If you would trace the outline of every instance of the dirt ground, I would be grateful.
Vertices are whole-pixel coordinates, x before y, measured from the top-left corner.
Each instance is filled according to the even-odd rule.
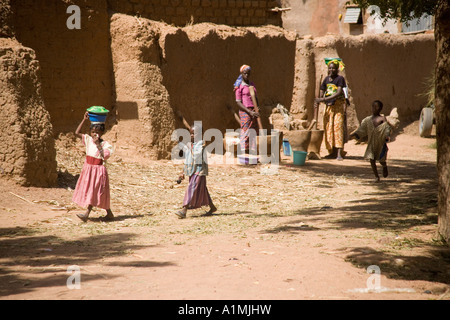
[[[375,184],[369,163],[362,159],[366,145],[351,141],[346,145],[347,157],[342,163],[334,160],[308,160],[304,166],[293,166],[291,158],[282,155],[282,162],[275,172],[268,173],[265,166],[211,165],[207,185],[219,212],[211,217],[201,217],[205,209],[189,211],[187,219],[180,220],[172,213],[180,208],[187,183],[176,184],[175,180],[182,166],[168,161],[151,161],[141,158],[129,147],[116,145],[116,153],[107,164],[112,194],[112,208],[117,220],[107,223],[101,222],[102,210],[94,211],[88,223],[82,223],[74,214],[83,210],[71,202],[74,187],[84,159],[83,151],[67,136],[60,138],[57,143],[59,174],[59,188],[34,188],[20,187],[0,179],[0,298],[5,300],[28,299],[135,299],[254,300],[393,299],[424,300],[450,299],[450,250],[437,239],[437,203],[436,150],[433,139],[419,138],[416,122],[404,128],[389,145],[389,177]],[[79,266],[81,289],[69,289],[67,282],[69,277],[68,266]],[[379,283],[375,281],[377,275],[368,273],[367,268],[374,265],[380,269]]]

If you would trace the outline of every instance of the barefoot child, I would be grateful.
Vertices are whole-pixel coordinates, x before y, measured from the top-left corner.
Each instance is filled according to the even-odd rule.
[[[175,213],[180,219],[186,218],[187,209],[195,209],[204,206],[209,206],[210,210],[203,215],[206,216],[210,216],[217,210],[212,201],[206,185],[206,177],[208,174],[208,167],[204,153],[204,143],[201,138],[195,139],[195,136],[201,135],[201,129],[195,126],[191,126],[190,131],[191,142],[183,147],[183,152],[185,160],[184,169],[180,175],[178,181],[183,180],[187,175],[189,178],[189,184],[185,193],[183,204],[183,208]]]
[[[102,219],[105,221],[113,220],[114,216],[110,208],[110,197],[109,180],[107,170],[103,163],[103,161],[109,158],[112,152],[112,146],[107,142],[101,139],[101,137],[105,130],[104,123],[92,123],[90,127],[90,135],[86,134],[80,134],[81,129],[85,121],[89,119],[88,112],[86,112],[83,119],[76,130],[75,134],[82,139],[82,142],[86,149],[86,159],[76,186],[72,200],[79,205],[83,207],[87,207],[87,211],[83,214],[80,213],[76,216],[86,223],[93,206],[98,207],[106,210],[107,214]]]
[[[380,181],[376,164],[377,159],[383,167],[383,177],[388,177],[388,170],[386,162],[388,148],[386,143],[390,141],[391,126],[388,122],[385,116],[380,114],[384,104],[380,100],[375,100],[372,104],[372,115],[363,119],[359,128],[350,135],[350,138],[356,137],[357,139],[361,139],[367,136],[368,138],[368,144],[364,156],[365,160],[369,158],[373,172],[376,178],[376,182]]]

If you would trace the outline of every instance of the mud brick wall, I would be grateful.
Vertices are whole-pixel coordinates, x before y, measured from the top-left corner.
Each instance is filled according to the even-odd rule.
[[[112,65],[109,42],[109,19],[106,1],[70,0],[25,0],[11,2],[15,35],[19,42],[35,51],[41,67],[42,92],[46,107],[51,116],[55,133],[72,131],[76,129],[77,123],[81,120],[86,109],[93,105],[101,105],[109,109],[112,104],[113,94],[112,71]],[[66,24],[68,19],[71,15],[67,13],[67,8],[72,4],[80,6],[81,29],[69,29]]]
[[[111,18],[111,48],[114,65],[114,76],[116,99],[115,105],[117,124],[112,129],[110,133],[112,137],[108,139],[119,147],[125,146],[129,149],[137,140],[136,152],[144,156],[156,159],[168,159],[173,146],[171,135],[175,128],[175,122],[174,113],[169,100],[169,95],[163,83],[163,76],[160,68],[161,60],[161,48],[158,41],[162,36],[159,29],[168,29],[175,33],[177,28],[168,26],[164,23],[141,19],[138,25],[134,17],[121,14],[114,14]]]
[[[276,102],[289,106],[292,99],[296,35],[274,26],[255,28],[237,28],[209,23],[202,23],[180,28],[151,20],[123,14],[113,14],[111,20],[111,47],[114,65],[116,96],[117,124],[111,131],[115,136],[111,141],[116,140],[118,146],[129,145],[138,141],[137,152],[159,159],[168,157],[173,146],[170,138],[174,129],[184,127],[176,115],[179,111],[188,122],[201,121],[205,130],[215,128],[223,131],[239,127],[227,106],[237,110],[233,85],[239,74],[239,68],[244,63],[252,66],[252,78],[258,89],[258,95],[264,128],[269,128],[268,117]]]
[[[426,105],[427,100],[424,94],[427,90],[427,80],[434,74],[436,52],[434,34],[428,34],[409,36],[398,34],[384,34],[380,36],[370,35],[350,36],[334,39],[323,37],[320,41],[316,41],[316,63],[321,69],[321,73],[325,74],[326,67],[322,59],[331,54],[322,49],[324,44],[336,49],[336,55],[342,58],[346,66],[343,72],[346,78],[349,89],[350,101],[355,106],[356,116],[360,121],[366,116],[371,114],[371,103],[378,98],[384,103],[383,113],[388,114],[396,106],[401,121],[414,121],[419,119],[421,109]]]
[[[12,12],[11,5],[10,4],[11,0],[0,0],[0,38],[3,37],[12,37],[14,32],[13,31],[12,16]]]
[[[178,26],[183,26],[194,23],[209,22],[219,24],[226,24],[232,26],[254,26],[267,24],[271,24],[281,26],[282,22],[280,13],[269,10],[280,6],[278,1],[270,0],[108,0],[108,5],[114,12],[140,16],[152,20],[161,21]]]
[[[33,50],[22,46],[13,39],[0,38],[0,167],[0,177],[10,178],[22,185],[32,185],[46,187],[55,185],[57,177],[56,168],[56,154],[51,123],[49,115],[45,108],[41,93],[41,86],[39,77],[40,67]]]

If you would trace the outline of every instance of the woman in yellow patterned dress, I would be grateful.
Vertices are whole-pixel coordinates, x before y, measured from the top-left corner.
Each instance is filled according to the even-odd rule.
[[[323,122],[324,130],[324,136],[325,146],[329,154],[329,155],[324,158],[332,158],[336,157],[337,160],[343,160],[344,136],[344,119],[347,106],[343,89],[347,86],[344,77],[339,75],[338,72],[343,69],[343,62],[337,59],[334,59],[327,62],[328,68],[328,75],[321,84],[319,98],[315,99],[314,107],[317,108],[319,103],[323,102],[327,105],[325,110]]]

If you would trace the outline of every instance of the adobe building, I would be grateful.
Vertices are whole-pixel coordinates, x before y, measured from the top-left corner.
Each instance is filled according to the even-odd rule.
[[[433,33],[404,34],[396,23],[379,28],[377,20],[371,25],[366,12],[361,12],[349,22],[351,9],[341,0],[298,1],[246,0],[40,0],[34,1],[0,0],[0,175],[23,184],[48,186],[56,184],[57,170],[54,141],[59,135],[74,131],[89,106],[100,105],[110,110],[107,125],[108,140],[119,148],[124,145],[150,159],[169,159],[174,142],[171,138],[172,131],[184,126],[178,112],[188,121],[202,120],[204,128],[236,129],[238,125],[227,107],[236,108],[232,86],[243,63],[252,66],[252,78],[258,89],[263,125],[269,127],[269,118],[274,115],[278,104],[284,106],[300,127],[306,127],[312,118],[313,101],[320,76],[326,74],[325,57],[336,56],[342,58],[346,66],[344,71],[350,90],[349,129],[355,127],[370,111],[370,102],[378,98],[386,103],[386,113],[396,106],[403,122],[416,120],[427,98],[420,96],[426,90],[425,79],[432,75],[436,53]]]

